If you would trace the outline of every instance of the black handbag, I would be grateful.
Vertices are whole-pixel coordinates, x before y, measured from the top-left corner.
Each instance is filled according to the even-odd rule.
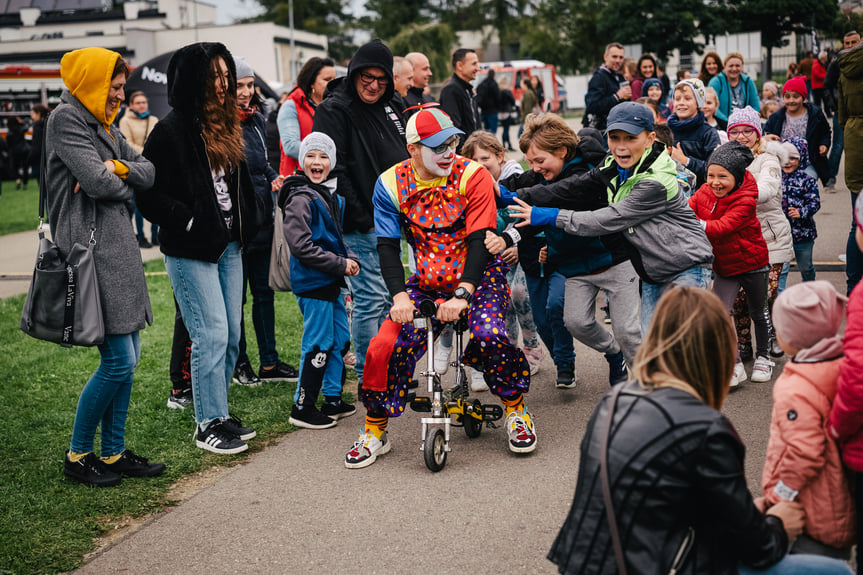
[[[90,236],[87,247],[76,242],[65,259],[56,245],[45,236],[43,229],[47,200],[46,169],[47,165],[44,138],[40,172],[39,223],[39,245],[32,279],[22,312],[20,326],[23,331],[34,338],[60,344],[65,347],[98,345],[104,341],[104,322],[94,259],[92,251],[95,241],[95,209],[90,228]]]

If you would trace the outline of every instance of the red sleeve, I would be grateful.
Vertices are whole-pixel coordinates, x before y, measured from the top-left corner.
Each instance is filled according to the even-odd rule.
[[[719,218],[706,221],[706,226],[705,230],[706,234],[710,240],[720,239],[728,235],[736,233],[750,225],[756,217],[756,198],[753,196],[746,196],[732,203]]]
[[[496,204],[492,177],[485,167],[480,166],[470,177],[466,186],[465,195],[467,199],[466,218],[466,230],[468,235],[476,231],[486,229],[496,229]]]
[[[848,303],[846,329],[844,339],[844,356],[840,364],[840,371],[837,390],[830,416],[831,425],[839,435],[840,442],[854,435],[863,425],[863,288],[859,289],[855,288]]]

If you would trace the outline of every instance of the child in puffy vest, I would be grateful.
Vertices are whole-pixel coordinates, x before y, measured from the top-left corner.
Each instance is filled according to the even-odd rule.
[[[786,363],[773,388],[774,404],[766,459],[762,477],[762,485],[766,508],[782,501],[798,501],[806,512],[804,534],[795,541],[791,553],[819,554],[847,560],[855,540],[856,515],[848,477],[844,471],[839,446],[828,434],[830,412],[836,396],[841,364],[843,360],[843,342],[838,332],[844,316],[847,298],[839,294],[828,281],[814,281],[794,285],[778,296],[773,309],[773,320],[778,341],[784,350],[792,359]]]
[[[817,181],[805,171],[809,163],[807,140],[793,136],[789,141],[782,143],[789,155],[789,160],[782,167],[782,207],[791,227],[795,259],[803,281],[815,280],[816,274],[812,259],[813,246],[817,233],[814,215],[820,208],[820,199]],[[779,289],[784,289],[784,281]]]
[[[768,356],[770,324],[766,305],[769,262],[768,251],[756,213],[758,187],[754,177],[746,168],[752,161],[753,155],[749,148],[737,142],[730,142],[717,148],[709,158],[707,169],[707,182],[699,188],[689,200],[689,204],[702,224],[713,248],[714,258],[713,263],[714,275],[713,290],[731,314],[738,291],[742,288],[746,296],[755,328],[758,358],[766,360]],[[737,373],[744,368],[738,351],[732,387],[737,386],[744,378],[737,377]]]
[[[323,429],[335,426],[338,420],[357,413],[354,405],[343,402],[341,396],[345,374],[343,355],[350,348],[350,335],[344,298],[340,290],[345,284],[345,276],[356,276],[359,272],[358,257],[352,253],[343,240],[342,228],[344,201],[335,191],[335,180],[328,178],[336,162],[336,146],[330,137],[320,132],[312,132],[302,140],[299,152],[300,171],[285,180],[278,200],[284,214],[283,231],[291,253],[290,273],[293,290],[303,318],[299,380],[289,421],[295,426],[310,429]],[[317,410],[316,403],[319,393],[325,395],[322,410]]]

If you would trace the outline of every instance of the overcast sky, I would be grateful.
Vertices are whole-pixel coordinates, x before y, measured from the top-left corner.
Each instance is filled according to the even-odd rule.
[[[228,24],[238,19],[255,16],[259,14],[263,11],[260,5],[254,0],[202,0],[208,3],[215,4],[218,8],[218,22],[221,24]],[[350,0],[353,12],[358,13],[362,11],[362,7],[365,3],[365,0]]]

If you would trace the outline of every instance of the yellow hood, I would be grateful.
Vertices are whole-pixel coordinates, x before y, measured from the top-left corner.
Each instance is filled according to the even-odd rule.
[[[97,47],[90,47],[69,52],[64,55],[61,61],[61,77],[71,94],[76,97],[107,130],[119,110],[119,105],[110,117],[106,117],[106,105],[114,67],[120,54],[113,51]]]

